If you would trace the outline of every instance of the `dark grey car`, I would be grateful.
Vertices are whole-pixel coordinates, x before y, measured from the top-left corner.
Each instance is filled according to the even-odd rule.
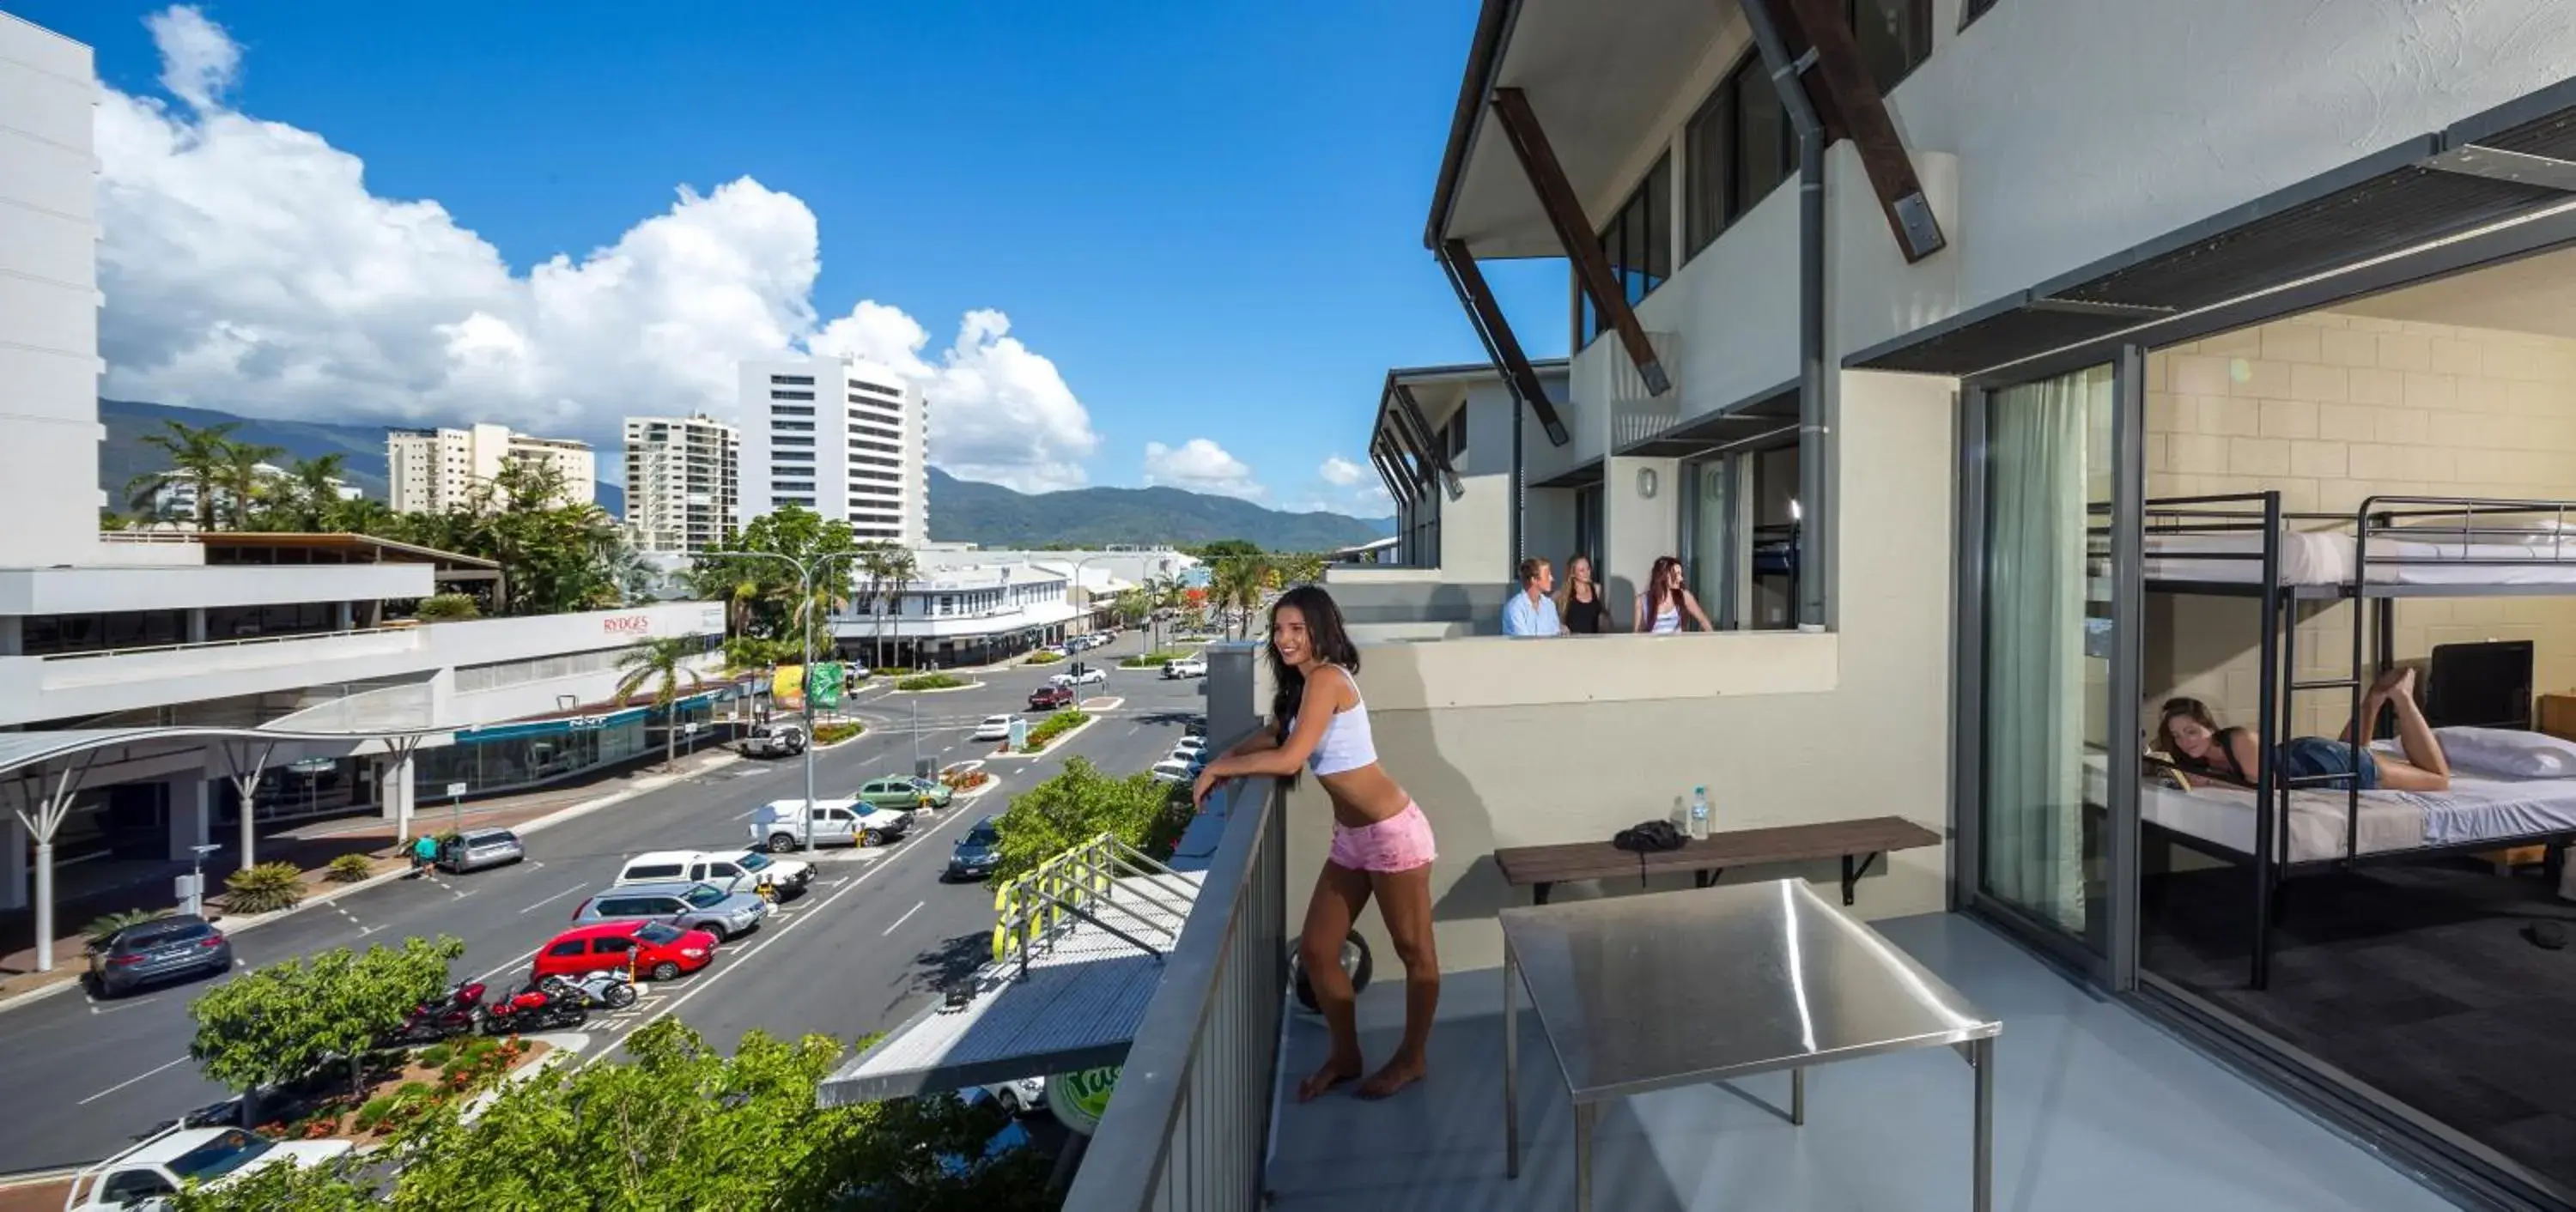
[[[183,913],[127,927],[103,942],[93,944],[88,953],[89,972],[100,995],[117,996],[152,981],[197,973],[220,974],[233,967],[233,951],[225,934],[200,917]]]
[[[658,921],[682,929],[705,930],[722,942],[750,930],[769,914],[771,902],[751,892],[730,893],[707,883],[676,881],[665,883],[645,883],[616,886],[584,901],[571,918],[577,926],[609,921],[644,919]]]

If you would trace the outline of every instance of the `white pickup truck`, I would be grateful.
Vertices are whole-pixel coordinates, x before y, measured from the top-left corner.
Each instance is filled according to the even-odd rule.
[[[352,1143],[338,1140],[277,1142],[238,1128],[196,1128],[173,1127],[77,1174],[63,1204],[67,1212],[103,1212],[107,1210],[163,1209],[184,1184],[193,1180],[204,1186],[218,1186],[261,1168],[287,1162],[304,1167],[316,1166],[351,1151]]]
[[[809,838],[813,846],[863,845],[879,846],[900,838],[912,827],[911,813],[888,808],[873,808],[858,799],[816,800],[810,808],[805,800],[774,801],[756,810],[749,832],[752,846],[781,854],[805,847]]]

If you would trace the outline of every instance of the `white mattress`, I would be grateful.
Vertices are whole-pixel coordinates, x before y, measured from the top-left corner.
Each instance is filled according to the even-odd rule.
[[[2411,540],[2374,534],[2369,546],[2371,584],[2446,585],[2576,585],[2576,544]],[[2254,534],[2180,535],[2147,535],[2146,577],[2151,581],[2192,581],[2252,584],[2260,579],[2260,559],[2213,558],[2235,554],[2260,555],[2262,538]],[[2326,585],[2351,583],[2355,577],[2355,541],[2346,533],[2285,531],[2280,550],[2280,583],[2286,585]],[[2398,559],[2437,561],[2503,561],[2499,563],[2390,563]]]
[[[2521,836],[2556,830],[2576,830],[2576,779],[2499,779],[2454,774],[2450,790],[2438,793],[2374,791],[2361,793],[2357,850],[2362,855]],[[2251,856],[2254,850],[2255,793],[2231,787],[2197,784],[2187,793],[2153,781],[2141,791],[2141,818]],[[2343,857],[2347,795],[2336,791],[2304,789],[2293,792],[2287,814],[2288,861],[2302,862]]]

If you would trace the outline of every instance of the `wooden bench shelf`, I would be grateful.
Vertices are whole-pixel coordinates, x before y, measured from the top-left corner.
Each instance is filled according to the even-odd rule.
[[[1532,887],[1534,903],[1545,904],[1555,883],[1690,871],[1696,887],[1709,887],[1730,867],[1841,858],[1843,905],[1854,904],[1857,882],[1882,855],[1896,850],[1938,845],[1942,839],[1935,831],[1900,817],[1885,817],[1719,832],[1705,839],[1692,839],[1678,850],[1644,853],[1620,850],[1607,842],[1500,848],[1493,855],[1510,885]]]

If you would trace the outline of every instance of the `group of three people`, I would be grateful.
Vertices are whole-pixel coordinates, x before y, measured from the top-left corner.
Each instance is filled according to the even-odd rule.
[[[1504,634],[1517,637],[1607,633],[1612,624],[1603,586],[1594,578],[1591,558],[1579,553],[1567,559],[1563,587],[1557,585],[1553,566],[1542,557],[1524,558],[1518,567],[1518,590],[1504,605],[1502,618]],[[1682,565],[1677,557],[1666,556],[1656,559],[1641,591],[1634,597],[1633,632],[1657,634],[1681,632],[1689,622],[1706,632],[1716,628],[1688,586]]]

